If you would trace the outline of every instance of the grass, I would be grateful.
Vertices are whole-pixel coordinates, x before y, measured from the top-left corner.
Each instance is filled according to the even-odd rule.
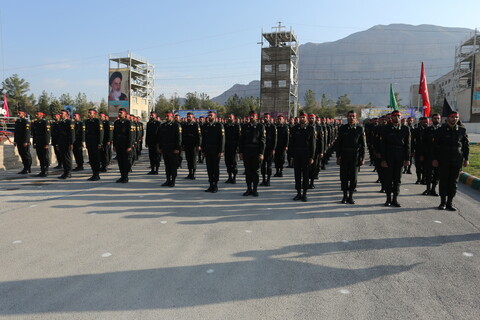
[[[470,145],[470,147],[469,166],[465,167],[462,168],[463,171],[478,178],[480,178],[480,144],[475,144],[477,145]]]

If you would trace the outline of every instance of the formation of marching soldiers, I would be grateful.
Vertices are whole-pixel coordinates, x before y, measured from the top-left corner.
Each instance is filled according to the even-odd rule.
[[[439,114],[433,114],[431,126],[427,118],[421,118],[419,123],[414,129],[409,118],[403,125],[400,112],[396,111],[381,118],[367,121],[364,128],[359,125],[356,113],[350,110],[347,115],[347,123],[343,125],[337,120],[302,113],[288,121],[280,114],[275,120],[266,112],[259,121],[257,113],[251,111],[247,119],[237,119],[230,113],[225,120],[219,119],[212,110],[207,117],[196,118],[189,112],[184,120],[170,112],[166,113],[163,122],[153,111],[146,126],[145,142],[150,160],[150,174],[157,175],[163,157],[166,179],[162,186],[175,187],[178,169],[183,162],[182,151],[187,163],[188,173],[185,179],[196,180],[197,163],[206,162],[209,185],[205,192],[217,193],[220,176],[220,160],[224,158],[228,178],[225,183],[236,184],[238,172],[237,158],[243,161],[247,188],[243,196],[258,196],[258,186],[271,186],[271,177],[282,177],[285,163],[294,170],[296,195],[293,200],[307,201],[307,190],[315,188],[315,182],[335,151],[340,171],[341,189],[343,193],[342,203],[354,204],[353,194],[356,190],[358,173],[365,160],[365,148],[369,151],[371,164],[375,167],[381,187],[380,191],[386,194],[385,206],[401,207],[398,200],[402,174],[410,171],[411,161],[414,157],[417,173],[417,184],[426,184],[424,195],[438,196],[436,189],[438,183],[441,202],[439,209],[456,210],[452,203],[461,167],[468,165],[469,147],[465,128],[458,124],[459,114],[453,111],[448,117],[445,124],[441,125]],[[31,131],[41,170],[37,176],[44,177],[48,175],[49,161],[48,147],[51,140],[58,162],[57,168],[63,168],[64,172],[59,178],[64,179],[71,177],[71,171],[84,170],[83,149],[86,143],[92,175],[88,180],[95,181],[100,180],[100,173],[107,171],[112,155],[112,147],[115,152],[121,176],[116,182],[127,183],[129,174],[142,149],[144,128],[139,118],[128,114],[122,107],[118,113],[118,117],[112,125],[106,114],[101,113],[99,118],[95,109],[88,110],[88,120],[82,121],[77,113],[71,121],[68,111],[64,110],[51,121],[44,120],[45,114],[38,112],[32,125],[25,118],[25,112],[19,111],[15,129],[15,143],[24,165],[20,174],[29,174],[32,161],[29,150]],[[78,166],[72,170],[72,153]]]

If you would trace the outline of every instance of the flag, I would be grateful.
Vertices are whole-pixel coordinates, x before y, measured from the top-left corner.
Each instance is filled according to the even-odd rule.
[[[445,96],[444,100],[442,113],[442,117],[448,117],[453,111]]]
[[[4,95],[4,100],[3,109],[5,110],[4,117],[9,117],[9,110],[8,106],[7,97],[5,93]]]
[[[420,83],[419,88],[419,94],[421,94],[423,105],[423,116],[428,117],[430,116],[431,109],[430,104],[428,90],[424,65],[423,61],[421,67]]]
[[[390,84],[390,102],[388,106],[389,108],[393,108],[393,110],[398,110],[398,104],[395,98],[395,97],[392,84]]]

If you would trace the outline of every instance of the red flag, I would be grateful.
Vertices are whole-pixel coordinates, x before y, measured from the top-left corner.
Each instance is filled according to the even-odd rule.
[[[5,93],[4,95],[4,101],[3,108],[5,111],[4,117],[9,117],[9,110],[8,106],[7,97]]]
[[[422,62],[420,79],[419,92],[421,95],[423,103],[423,116],[428,117],[430,116],[431,109],[430,104],[428,90],[424,65],[424,63]]]

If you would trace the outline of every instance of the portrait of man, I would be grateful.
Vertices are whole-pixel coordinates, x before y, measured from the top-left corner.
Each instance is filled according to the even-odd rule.
[[[114,71],[110,76],[109,80],[110,90],[108,98],[109,101],[126,101],[128,100],[128,96],[124,93],[122,91],[122,83],[123,77],[121,72],[117,71]]]

